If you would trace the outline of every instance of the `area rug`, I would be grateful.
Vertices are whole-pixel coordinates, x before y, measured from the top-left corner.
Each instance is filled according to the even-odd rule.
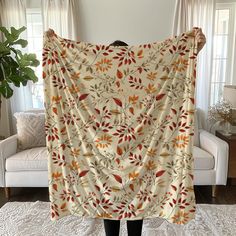
[[[103,221],[100,219],[89,219],[72,215],[64,217],[54,222],[50,220],[50,206],[49,202],[35,201],[37,202],[7,202],[0,210],[0,236],[11,236],[65,236],[105,236],[105,232],[103,226]],[[142,236],[213,236],[230,236],[236,235],[236,205],[221,205],[197,204],[196,218],[185,225],[180,225],[168,223],[166,220],[160,218],[146,219],[143,226]],[[126,221],[122,220],[120,236],[127,236]]]

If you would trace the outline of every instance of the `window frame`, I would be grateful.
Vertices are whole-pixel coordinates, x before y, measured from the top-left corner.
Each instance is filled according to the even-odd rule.
[[[229,35],[227,44],[230,45],[232,45],[232,47],[229,47],[228,45],[227,52],[227,56],[228,60],[226,66],[226,70],[225,79],[226,77],[225,83],[228,84],[232,84],[233,82],[233,67],[235,47],[234,37],[235,35],[235,28],[236,24],[235,21],[236,7],[236,3],[217,3],[216,6],[216,10],[229,9],[229,19],[228,32],[233,32],[228,34]]]
[[[213,79],[213,74],[212,72],[211,84],[211,88],[217,86],[219,83],[224,85],[227,84],[232,84],[236,83],[236,78],[233,77],[236,75],[236,69],[234,69],[234,65],[236,65],[236,38],[235,40],[236,32],[236,3],[234,2],[227,3],[223,2],[218,2],[216,3],[216,7],[215,14],[217,10],[222,10],[226,9],[229,10],[228,34],[228,38],[227,45],[228,45],[227,50],[226,59],[225,80],[222,82],[218,82],[220,81],[214,82]],[[210,104],[212,105],[216,103],[215,98],[216,95],[219,91],[215,94],[212,94]],[[212,53],[212,64],[216,59]],[[213,28],[213,35],[215,35],[215,28]],[[211,92],[216,92],[216,89]],[[217,23],[215,20],[214,25]]]
[[[30,89],[32,96],[32,108],[35,109],[43,109],[44,107],[43,102],[44,104],[44,94],[43,94],[38,97],[42,98],[42,100],[41,105],[36,105],[40,100],[37,99],[37,95],[34,95],[33,90],[35,88],[38,86],[42,87],[43,85],[42,77],[42,73],[38,75],[39,77],[39,78],[38,82],[34,83],[31,81],[28,82],[28,85]],[[26,11],[26,19],[28,14],[40,14],[41,16],[42,23],[43,25],[43,21],[41,8],[28,8],[27,6]],[[38,66],[42,66],[42,58],[39,58],[40,62],[40,65]],[[30,37],[28,37],[28,31],[27,33],[27,39],[28,41]],[[42,39],[43,37],[43,30],[42,32]],[[42,54],[42,49],[41,52]],[[43,45],[42,46],[43,48]]]

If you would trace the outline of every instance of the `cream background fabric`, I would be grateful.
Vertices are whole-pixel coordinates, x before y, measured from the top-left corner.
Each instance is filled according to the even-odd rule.
[[[195,31],[193,30],[176,37],[157,42],[141,45],[133,45],[126,47],[118,47],[103,45],[95,45],[90,43],[65,39],[54,33],[49,34],[45,33],[43,58],[45,95],[47,146],[49,153],[49,186],[51,206],[51,218],[55,220],[70,214],[95,218],[130,219],[152,218],[159,216],[177,224],[185,224],[194,217],[195,209],[195,198],[193,188],[193,138],[194,116],[195,112],[194,99],[197,46],[195,38]]]

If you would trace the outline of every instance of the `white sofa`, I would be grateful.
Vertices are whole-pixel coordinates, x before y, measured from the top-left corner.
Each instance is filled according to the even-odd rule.
[[[37,147],[17,152],[17,133],[0,142],[0,186],[5,188],[6,197],[9,198],[10,194],[10,187],[48,187],[48,179],[47,152],[46,147]],[[195,130],[193,155],[194,157],[194,185],[212,185],[212,196],[215,197],[216,185],[226,185],[227,181],[228,163],[228,150],[229,148],[227,143],[210,133],[200,128],[198,122],[198,109],[195,118]]]

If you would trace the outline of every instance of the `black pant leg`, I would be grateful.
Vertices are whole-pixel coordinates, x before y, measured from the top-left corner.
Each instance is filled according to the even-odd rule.
[[[142,232],[142,230],[143,220],[127,220],[127,224],[128,236],[141,236]]]
[[[120,226],[120,220],[112,220],[104,219],[104,224],[106,236],[119,236]]]

